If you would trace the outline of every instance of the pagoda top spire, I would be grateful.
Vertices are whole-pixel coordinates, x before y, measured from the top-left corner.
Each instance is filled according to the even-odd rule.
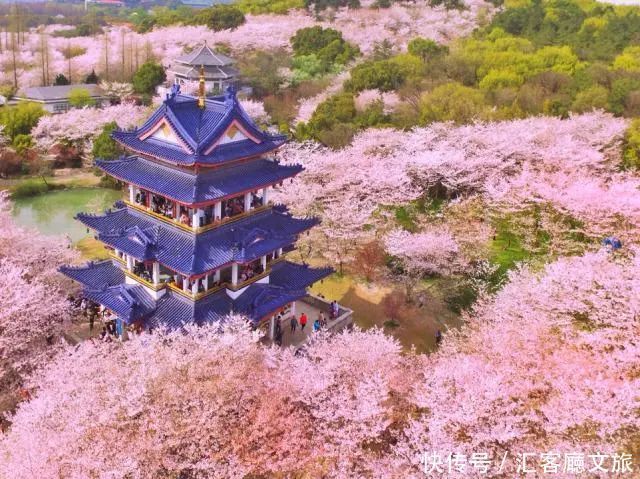
[[[199,81],[199,85],[198,106],[201,110],[205,108],[205,79],[204,66],[202,65],[200,66]]]

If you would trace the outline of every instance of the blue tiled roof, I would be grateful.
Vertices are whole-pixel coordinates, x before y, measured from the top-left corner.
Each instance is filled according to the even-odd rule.
[[[59,271],[90,289],[99,289],[116,285],[124,282],[124,272],[110,260],[97,262],[90,262],[83,266],[63,266],[59,268]]]
[[[333,268],[328,267],[320,268],[312,268],[307,265],[303,265],[285,261],[273,265],[270,275],[270,283],[286,289],[304,289],[316,282],[325,278],[334,272]]]
[[[97,166],[110,175],[122,180],[136,185],[179,202],[190,204],[212,201],[226,197],[238,192],[255,189],[261,186],[275,183],[294,176],[303,170],[301,165],[280,165],[275,162],[264,159],[256,160],[236,166],[227,167],[219,169],[202,171],[196,174],[159,164],[149,160],[135,156],[111,161],[96,161]]]
[[[265,154],[281,146],[286,140],[285,135],[271,135],[260,130],[239,104],[234,91],[230,90],[225,95],[206,99],[204,109],[198,108],[198,101],[196,97],[179,94],[169,95],[163,103],[139,129],[132,131],[117,130],[112,133],[113,138],[125,147],[141,154],[145,154],[155,158],[179,165],[210,164],[218,164],[247,157]],[[138,139],[149,132],[162,119],[166,120],[187,147],[188,151],[180,146],[149,138],[142,140]],[[204,154],[220,137],[234,121],[256,139],[257,143],[250,139],[217,145],[210,153]]]
[[[124,207],[100,216],[89,214],[78,214],[77,219],[87,226],[97,231],[99,240],[140,260],[156,260],[175,271],[188,275],[199,274],[216,269],[231,262],[243,263],[255,260],[261,256],[278,248],[288,246],[296,241],[299,234],[318,224],[317,218],[295,218],[281,209],[269,209],[203,233],[195,234],[164,223],[132,208]]]
[[[255,323],[270,313],[285,305],[301,298],[307,295],[306,290],[291,290],[275,285],[254,283],[237,298],[233,303],[234,312],[245,315]]]
[[[102,289],[84,289],[84,296],[93,301],[103,305],[116,314],[128,324],[147,316],[155,310],[156,306],[156,301],[145,291],[143,286],[126,284],[121,284]]]
[[[276,285],[256,283],[250,286],[235,300],[230,298],[224,289],[195,302],[176,293],[168,292],[157,301],[157,308],[145,321],[145,325],[150,328],[158,328],[177,329],[188,324],[208,324],[222,321],[230,314],[235,313],[245,315],[255,324],[270,313],[286,305],[307,295],[306,290],[288,290]]]

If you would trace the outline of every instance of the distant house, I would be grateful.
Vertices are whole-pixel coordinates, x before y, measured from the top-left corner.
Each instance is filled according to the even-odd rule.
[[[176,83],[182,84],[188,81],[193,82],[198,82],[200,77],[200,68],[204,68],[205,86],[208,91],[223,91],[228,85],[236,85],[238,79],[239,71],[233,65],[236,61],[224,55],[209,48],[206,43],[196,48],[190,53],[179,57],[174,60],[174,64],[168,69],[170,73],[174,74]]]
[[[20,101],[29,101],[41,104],[45,110],[51,113],[63,113],[67,111],[71,108],[69,101],[70,92],[76,89],[84,89],[88,91],[90,96],[98,107],[102,106],[107,100],[102,91],[96,84],[73,84],[71,85],[45,86],[43,87],[29,87],[20,91],[11,99],[10,104],[14,104]]]
[[[214,5],[221,4],[230,4],[234,2],[234,0],[181,0],[181,4],[194,8],[205,8],[210,7]]]
[[[86,0],[86,3],[89,3],[97,5],[111,6],[124,7],[126,3],[122,0]]]

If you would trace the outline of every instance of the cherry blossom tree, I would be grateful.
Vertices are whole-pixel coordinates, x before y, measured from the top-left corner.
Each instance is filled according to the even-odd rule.
[[[385,238],[386,249],[389,254],[398,258],[405,270],[410,274],[421,275],[447,275],[464,271],[468,266],[465,259],[461,255],[459,246],[450,232],[445,227],[437,230],[424,230],[419,233],[412,233],[402,230],[393,230]]]
[[[77,261],[77,253],[60,238],[50,238],[16,226],[11,216],[10,205],[6,192],[0,192],[0,271],[4,286],[0,292],[0,380],[3,392],[11,395],[33,370],[43,365],[56,351],[63,320],[67,318],[69,305],[67,296],[72,284],[56,271],[61,263]]]
[[[619,171],[619,147],[626,121],[603,113],[590,113],[563,120],[555,118],[540,118],[460,126],[437,124],[404,132],[388,129],[371,129],[358,134],[349,147],[335,151],[310,143],[293,143],[280,150],[282,162],[302,163],[307,169],[283,192],[278,194],[278,200],[289,204],[298,213],[321,214],[324,220],[321,229],[329,240],[340,235],[367,240],[384,217],[381,206],[402,204],[425,197],[461,202],[478,196],[488,208],[517,210],[537,205],[547,205],[584,223],[584,233],[595,237],[614,233],[630,242],[640,230],[640,214],[637,191],[640,181],[635,174]]]
[[[32,401],[21,406],[13,421],[11,432],[2,440],[0,474],[12,471],[13,477],[53,476],[80,477],[105,474],[140,477],[188,474],[205,477],[244,477],[248,474],[297,474],[303,471],[313,474],[351,468],[355,458],[367,455],[361,441],[374,440],[389,426],[386,403],[393,392],[409,391],[400,371],[403,361],[397,343],[378,332],[318,337],[304,356],[295,356],[292,351],[260,347],[242,320],[230,320],[224,327],[193,328],[187,332],[145,334],[122,344],[88,343],[61,356],[39,379],[39,390]],[[123,437],[127,436],[127,447],[121,447]]]
[[[15,477],[86,477],[105,475],[141,477],[187,474],[206,477],[243,477],[247,475],[299,475],[337,477],[421,477],[424,452],[457,453],[467,458],[485,451],[496,469],[506,452],[505,473],[515,475],[517,453],[572,452],[612,454],[631,450],[637,430],[640,380],[637,370],[640,299],[640,260],[635,247],[619,253],[602,251],[559,260],[538,271],[523,269],[513,272],[508,283],[495,297],[485,296],[467,316],[460,331],[448,331],[438,351],[430,356],[401,351],[398,343],[377,330],[318,335],[302,352],[261,346],[241,320],[174,333],[142,334],[125,343],[86,343],[61,355],[39,375],[32,399],[22,404],[12,419],[12,427],[0,440],[0,474]],[[463,471],[446,471],[446,463],[430,477],[495,477],[495,469],[487,476],[467,465]]]
[[[416,390],[416,404],[429,410],[412,421],[396,453],[413,464],[417,473],[421,453],[435,450],[470,454],[484,451],[499,462],[506,453],[510,455],[505,472],[515,474],[517,453],[568,452],[612,454],[619,451],[630,452],[637,446],[633,438],[638,422],[637,409],[639,402],[640,377],[636,373],[640,345],[636,338],[640,330],[638,293],[640,272],[637,250],[632,250],[629,257],[617,256],[602,251],[560,260],[547,266],[540,274],[525,269],[513,273],[508,284],[493,298],[485,298],[467,318],[468,326],[457,334],[452,332],[436,355],[430,359]],[[477,471],[468,469],[451,475],[433,473],[432,477],[485,477]],[[561,472],[559,477],[574,477]],[[585,461],[587,469],[594,465]]]
[[[102,132],[105,124],[115,121],[121,128],[129,128],[140,124],[148,114],[148,108],[137,106],[131,103],[122,103],[122,104],[110,106],[100,109],[89,107],[74,109],[59,115],[42,117],[31,133],[38,147],[43,151],[47,151],[56,144],[62,142],[70,143],[81,147],[85,151],[90,151],[93,139]]]

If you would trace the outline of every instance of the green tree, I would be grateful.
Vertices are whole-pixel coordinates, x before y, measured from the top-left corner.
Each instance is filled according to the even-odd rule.
[[[84,88],[73,88],[69,93],[69,104],[74,107],[78,107],[91,106],[95,105],[95,100],[91,96],[90,92]]]
[[[55,76],[54,85],[69,85],[70,83],[66,76],[63,74],[61,73]]]
[[[631,94],[640,90],[640,80],[632,78],[625,78],[616,79],[612,84],[609,96],[609,106],[611,111],[617,115],[628,114],[629,110]]]
[[[166,80],[166,74],[164,68],[159,64],[153,61],[148,61],[139,68],[134,75],[132,80],[134,91],[140,94],[153,94],[155,88]]]
[[[4,134],[12,141],[19,135],[28,135],[41,117],[46,114],[41,106],[35,103],[29,102],[21,102],[14,106],[1,108],[0,111],[0,124],[4,126]]]
[[[99,82],[99,78],[95,72],[96,71],[92,69],[91,73],[88,74],[85,78],[84,83],[89,84],[96,84]]]
[[[295,55],[305,55],[317,53],[335,40],[344,41],[341,32],[331,28],[324,29],[320,26],[313,26],[300,29],[295,34],[290,40],[291,45]]]
[[[426,124],[437,121],[453,121],[457,123],[467,123],[480,116],[485,107],[484,96],[477,90],[455,82],[451,82],[437,87],[432,91],[423,95],[421,99],[421,122]]]
[[[218,4],[200,11],[195,17],[193,23],[207,26],[214,31],[218,31],[230,29],[234,29],[245,23],[245,17],[241,10],[234,5]]]
[[[238,60],[238,64],[243,80],[252,88],[254,97],[260,98],[277,93],[284,81],[281,71],[285,67],[289,67],[289,62],[288,57],[283,50],[277,50],[269,51],[257,50],[244,56]]]
[[[304,2],[305,8],[309,8],[313,6],[314,10],[317,12],[323,11],[327,8],[331,8],[336,9],[345,7],[352,8],[360,8],[360,0],[305,0]]]
[[[418,37],[410,41],[408,45],[408,51],[410,54],[418,57],[425,61],[431,58],[435,58],[447,54],[449,50],[447,46],[441,45],[432,40]]]
[[[622,167],[626,169],[640,169],[640,119],[635,119],[628,128],[625,133],[624,142]]]
[[[118,128],[117,122],[110,122],[105,125],[102,132],[97,136],[93,144],[92,155],[96,158],[111,160],[118,157],[124,153],[123,149],[112,139],[111,135],[114,130]]]
[[[607,89],[599,85],[595,85],[587,89],[578,93],[573,102],[571,108],[572,111],[580,113],[591,111],[595,109],[606,109],[608,106],[608,97],[609,93]]]

